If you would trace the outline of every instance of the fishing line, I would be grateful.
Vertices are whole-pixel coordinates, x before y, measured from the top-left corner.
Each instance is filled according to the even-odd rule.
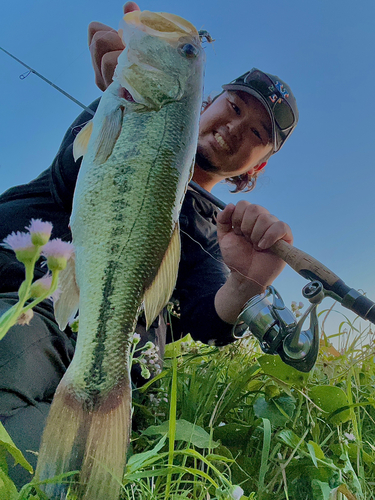
[[[184,234],[190,238],[193,241],[199,245],[202,250],[214,260],[220,263],[221,264],[223,264],[223,261],[218,259],[211,254],[204,248],[200,242],[196,240],[189,234],[181,229],[180,228],[180,232]],[[255,283],[263,288],[267,288],[267,285],[264,285],[260,283],[256,280],[247,276],[242,273],[237,269],[233,266],[232,269],[246,279]]]

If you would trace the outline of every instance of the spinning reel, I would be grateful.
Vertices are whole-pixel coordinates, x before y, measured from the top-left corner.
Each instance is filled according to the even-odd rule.
[[[251,334],[257,338],[263,351],[268,354],[278,354],[285,363],[303,372],[309,372],[313,367],[316,361],[319,349],[319,327],[316,309],[326,295],[322,284],[318,281],[312,281],[305,286],[302,291],[303,296],[310,301],[310,305],[297,323],[294,315],[285,305],[280,295],[273,286],[268,286],[265,293],[255,296],[245,304],[232,330],[235,339],[241,339]],[[308,330],[302,330],[303,325],[308,316],[310,316],[310,324]]]

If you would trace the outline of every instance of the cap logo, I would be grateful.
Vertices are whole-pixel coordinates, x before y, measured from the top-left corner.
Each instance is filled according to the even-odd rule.
[[[283,84],[280,84],[280,82],[276,81],[275,85],[284,98],[288,98],[289,96],[289,95],[288,91],[284,88]]]
[[[274,95],[270,95],[269,98],[273,104],[274,103],[275,103],[279,97],[277,94],[272,94]]]

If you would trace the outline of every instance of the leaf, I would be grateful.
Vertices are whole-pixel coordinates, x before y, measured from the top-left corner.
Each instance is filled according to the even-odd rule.
[[[258,361],[264,373],[287,383],[290,385],[294,385],[298,387],[303,387],[306,385],[309,375],[308,373],[303,373],[288,365],[283,362],[279,356],[268,355],[264,355],[260,357],[259,356]]]
[[[267,401],[263,396],[262,396],[257,398],[257,399],[253,405],[254,411],[256,416],[260,418],[266,418],[270,421],[273,426],[282,426],[289,420],[293,413],[295,408],[295,404],[293,399],[288,396],[284,396]]]
[[[16,498],[17,494],[17,490],[13,482],[12,481],[4,471],[0,467],[0,496],[1,500],[12,500]]]
[[[325,412],[329,414],[336,412],[341,408],[348,406],[348,400],[346,394],[341,388],[333,386],[323,385],[325,386],[316,386],[309,390],[309,395],[313,402]],[[350,418],[350,411],[347,409],[341,411],[330,417],[331,422],[336,425],[348,421]]]
[[[211,462],[212,461],[218,461],[230,463],[234,463],[235,461],[233,458],[229,458],[222,455],[210,454],[206,456],[206,459]]]
[[[264,391],[268,399],[270,399],[275,398],[280,396],[281,392],[279,387],[273,383],[269,384],[267,384],[264,389]]]
[[[346,446],[348,446],[348,455],[352,460],[356,461],[358,456],[358,446],[354,443],[350,443]],[[374,461],[373,457],[363,450],[359,450],[362,457],[362,460],[367,464],[372,464]]]
[[[307,445],[310,455],[315,466],[316,467],[318,468],[317,459],[325,460],[325,456],[321,448],[318,444],[313,441],[310,440]]]
[[[259,380],[251,380],[247,385],[246,390],[250,392],[258,392],[265,384],[263,381]]]
[[[143,466],[147,461],[154,457],[158,455],[160,450],[162,449],[166,441],[167,437],[165,434],[160,440],[153,449],[145,452],[133,455],[128,459],[126,467],[127,472],[132,473]]]
[[[214,438],[221,441],[224,446],[243,448],[242,447],[247,444],[249,438],[249,434],[252,430],[251,426],[241,424],[229,423],[230,424],[223,425],[214,429]]]
[[[16,446],[7,432],[3,425],[0,422],[0,446],[7,450],[13,457],[15,461],[15,465],[19,464],[25,469],[32,474],[33,472],[33,468],[25,458],[20,450]]]
[[[301,440],[302,439],[291,430],[287,429],[280,431],[277,437],[285,444],[294,450],[298,448],[300,448],[307,453],[307,447],[305,442],[303,440],[301,444],[299,444]]]
[[[176,421],[175,441],[184,441],[190,443],[199,448],[216,448],[220,443],[211,440],[210,435],[202,428],[183,419],[181,419]],[[169,421],[167,421],[162,424],[157,426],[151,426],[142,433],[147,436],[168,434],[169,430]]]
[[[331,489],[328,483],[319,481],[320,480],[314,479],[313,479],[311,483],[314,495],[314,500],[329,500],[330,498]]]
[[[172,358],[177,355],[181,354],[181,344],[184,343],[189,342],[187,343],[192,342],[192,339],[189,333],[187,335],[180,339],[173,342],[169,343],[165,346],[165,350],[164,357],[167,358]]]
[[[271,441],[271,426],[270,422],[267,418],[263,418],[263,425],[264,429],[263,444],[261,456],[261,463],[260,467],[258,483],[259,493],[263,493],[265,476],[267,471],[267,465],[269,457]]]
[[[5,447],[0,447],[0,467],[7,475],[8,471],[8,464],[6,459],[7,453],[7,451]]]
[[[337,488],[337,492],[339,492],[344,495],[349,500],[357,500],[355,496],[350,492],[345,484],[342,484]]]
[[[356,493],[361,496],[363,495],[361,484],[348,456],[347,452],[344,454],[345,464],[342,469],[344,474],[347,479],[347,482],[352,490]]]

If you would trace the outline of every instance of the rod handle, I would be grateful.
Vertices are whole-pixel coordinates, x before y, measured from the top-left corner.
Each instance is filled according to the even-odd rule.
[[[305,278],[310,277],[308,272],[312,273],[311,277],[320,279],[325,285],[333,286],[340,278],[315,258],[303,251],[291,245],[283,240],[279,240],[269,248],[271,251],[283,260],[298,273]]]

